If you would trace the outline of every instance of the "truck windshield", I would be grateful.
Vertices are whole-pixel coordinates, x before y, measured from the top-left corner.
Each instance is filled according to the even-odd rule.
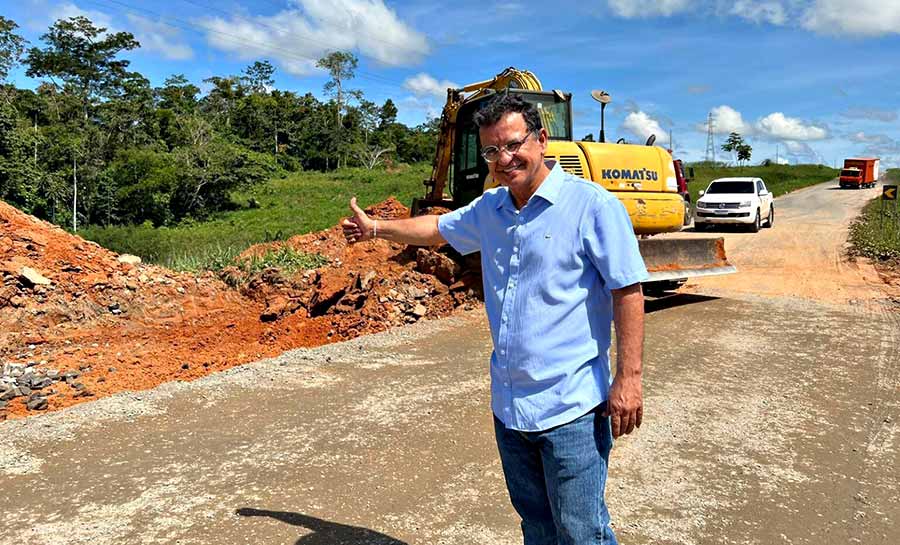
[[[856,169],[845,169],[841,171],[840,176],[845,177],[857,177],[860,175],[860,171]]]
[[[709,187],[707,191],[708,194],[722,194],[733,193],[744,194],[754,194],[754,183],[751,181],[718,181],[712,183]]]

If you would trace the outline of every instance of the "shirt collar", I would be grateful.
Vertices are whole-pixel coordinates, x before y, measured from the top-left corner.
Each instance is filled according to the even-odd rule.
[[[544,162],[551,170],[531,198],[540,197],[552,205],[558,198],[560,190],[561,180],[564,173],[557,160],[548,160]],[[512,200],[512,196],[507,187],[506,189],[507,198],[500,200],[495,208],[505,207],[515,209],[515,206]]]
[[[563,171],[558,161],[550,160],[545,163],[550,168],[550,172],[532,197],[537,196],[542,198],[552,204],[558,199]]]

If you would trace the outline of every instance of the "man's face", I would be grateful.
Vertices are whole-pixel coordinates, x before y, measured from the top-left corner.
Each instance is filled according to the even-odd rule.
[[[482,149],[491,146],[501,147],[526,139],[515,154],[511,154],[507,151],[502,151],[495,162],[488,163],[495,180],[501,185],[507,186],[515,192],[532,192],[537,179],[537,174],[543,165],[543,156],[546,149],[548,137],[544,129],[537,133],[530,134],[523,116],[518,112],[505,114],[495,125],[483,127],[479,131]]]

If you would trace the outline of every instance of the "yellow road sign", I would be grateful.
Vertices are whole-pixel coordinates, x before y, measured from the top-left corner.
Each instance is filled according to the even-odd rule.
[[[883,189],[882,200],[897,200],[898,189],[898,185],[884,185]]]

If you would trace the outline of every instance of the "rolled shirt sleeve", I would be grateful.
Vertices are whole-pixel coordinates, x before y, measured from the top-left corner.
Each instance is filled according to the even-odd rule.
[[[615,196],[604,199],[598,198],[594,205],[588,208],[587,215],[582,223],[582,239],[585,250],[590,260],[601,276],[608,289],[617,289],[648,280],[649,276],[639,250],[631,221],[623,204]]]

